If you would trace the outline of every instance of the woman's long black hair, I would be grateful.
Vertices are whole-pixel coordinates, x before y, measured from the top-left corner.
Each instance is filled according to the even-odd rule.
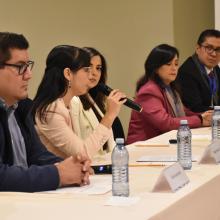
[[[99,51],[94,48],[88,47],[84,47],[83,49],[89,53],[91,59],[95,56],[99,56],[101,60],[101,76],[99,82],[105,84],[107,79],[107,66],[106,61],[104,57]],[[99,92],[97,88],[99,86],[95,86],[95,87],[90,89],[89,92],[89,93],[95,102],[99,107],[104,114],[105,112],[105,102],[106,98],[104,94],[101,92]],[[92,108],[93,103],[90,102],[86,96],[87,95],[81,95],[80,98],[81,101],[85,110]]]
[[[59,98],[64,96],[66,94],[68,87],[68,80],[64,76],[63,72],[65,68],[70,68],[73,74],[83,67],[87,67],[90,66],[90,57],[88,53],[82,49],[73,46],[67,45],[61,45],[53,48],[48,55],[46,61],[46,66],[44,74],[41,82],[39,86],[35,97],[33,106],[32,111],[33,117],[37,114],[39,118],[42,122],[47,120],[45,114],[48,106],[54,101]]]
[[[167,44],[163,44],[159,45],[152,50],[148,56],[145,62],[145,72],[143,76],[137,81],[136,88],[136,92],[138,92],[140,88],[150,80],[154,80],[156,83],[162,87],[163,86],[163,82],[162,81],[157,73],[157,70],[162,66],[170,62],[175,56],[179,57],[179,53],[177,49],[177,48],[174,47]],[[172,89],[173,90],[178,90],[178,89],[175,84],[175,80],[173,83],[172,81],[170,85]]]

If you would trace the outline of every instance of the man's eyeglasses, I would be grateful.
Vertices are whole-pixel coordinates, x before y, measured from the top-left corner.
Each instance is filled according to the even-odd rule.
[[[32,70],[34,65],[34,61],[28,61],[27,63],[21,64],[12,64],[6,63],[2,64],[5,66],[9,66],[17,68],[18,72],[19,75],[23,75],[27,70],[28,67],[31,71]]]
[[[199,46],[203,47],[208,54],[211,54],[215,51],[216,54],[219,55],[220,55],[220,47],[215,48],[209,45],[201,45]]]

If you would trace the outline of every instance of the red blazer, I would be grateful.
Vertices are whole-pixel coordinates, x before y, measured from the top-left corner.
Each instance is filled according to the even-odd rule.
[[[128,130],[127,145],[137,141],[141,141],[149,139],[174,129],[178,129],[181,120],[185,119],[188,120],[189,126],[192,128],[201,127],[201,121],[199,117],[198,118],[198,113],[194,113],[185,108],[186,117],[181,117],[175,118],[172,108],[165,94],[165,90],[160,87],[153,81],[148,81],[145,85],[141,87],[137,94],[135,102],[136,102],[142,105],[143,109],[141,113],[136,112],[132,111]]]

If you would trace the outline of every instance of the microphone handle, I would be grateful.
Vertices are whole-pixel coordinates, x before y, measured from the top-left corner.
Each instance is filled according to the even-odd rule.
[[[138,112],[141,112],[143,108],[143,107],[137,103],[136,103],[128,98],[125,99],[127,99],[125,103],[123,104],[130,108]]]

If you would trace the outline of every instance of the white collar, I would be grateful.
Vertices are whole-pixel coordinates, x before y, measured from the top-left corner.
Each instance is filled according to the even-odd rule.
[[[205,69],[208,76],[212,70],[213,72],[213,68],[211,69],[210,69],[205,66]]]

